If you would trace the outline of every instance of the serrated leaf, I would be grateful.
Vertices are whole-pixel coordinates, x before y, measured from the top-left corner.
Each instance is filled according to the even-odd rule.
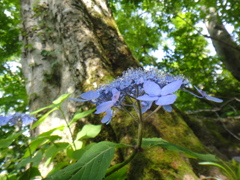
[[[196,153],[184,148],[174,144],[170,143],[166,141],[161,138],[143,138],[143,147],[154,147],[156,146],[168,149],[169,150],[180,152],[184,153],[187,157],[192,158],[204,160],[211,161],[218,161],[214,155],[208,154],[204,154]]]
[[[81,179],[88,180],[102,180],[105,174],[107,169],[110,165],[110,163],[114,155],[114,150],[117,145],[117,144],[109,142],[101,142],[97,144],[96,144],[83,154],[83,156],[75,163],[56,173],[55,173],[51,176],[46,178],[46,180],[56,180],[54,179],[63,180],[77,180]]]
[[[87,124],[86,126],[85,124],[81,131],[77,134],[76,140],[89,138],[93,138],[97,136],[100,133],[101,129],[101,125],[97,125]]]

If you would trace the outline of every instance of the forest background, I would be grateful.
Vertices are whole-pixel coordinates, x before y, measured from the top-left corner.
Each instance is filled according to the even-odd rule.
[[[108,5],[111,9],[121,34],[136,59],[145,67],[154,66],[163,72],[175,75],[182,75],[189,80],[191,89],[194,86],[199,87],[209,94],[224,100],[222,104],[215,103],[193,97],[189,93],[179,92],[180,97],[175,104],[176,108],[183,112],[192,116],[203,118],[211,118],[218,123],[220,128],[215,130],[219,132],[217,141],[225,145],[221,153],[225,154],[228,159],[239,155],[239,148],[236,144],[240,139],[238,130],[240,109],[239,99],[240,85],[240,50],[239,46],[240,24],[240,20],[239,1],[235,0],[195,1],[186,0],[178,1],[173,0],[169,1],[127,0],[121,1],[113,0],[108,2]],[[20,64],[21,47],[23,46],[21,39],[23,32],[21,28],[20,5],[19,1],[1,0],[0,11],[0,60],[1,64],[0,69],[0,90],[1,94],[0,109],[1,114],[4,115],[15,112],[22,112],[24,113],[29,111],[29,97],[26,92],[25,85],[26,80],[21,73],[23,68]],[[16,130],[14,126],[8,126],[1,129],[0,134],[3,139]],[[41,50],[41,56],[50,56],[51,51]],[[216,51],[216,54],[209,49],[209,43],[213,44]],[[203,34],[203,23],[207,27],[209,34]],[[229,33],[225,27],[230,26],[233,30]],[[22,150],[17,156],[24,152],[24,147],[20,146]],[[14,151],[8,151],[10,155],[14,156]],[[28,137],[23,137],[17,141],[22,141]],[[23,47],[31,49],[30,44]],[[3,164],[5,158],[1,157]]]

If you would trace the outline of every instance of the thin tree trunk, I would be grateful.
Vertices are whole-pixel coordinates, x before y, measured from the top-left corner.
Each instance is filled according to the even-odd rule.
[[[226,29],[218,16],[218,15],[215,8],[211,8],[207,9],[204,7],[202,8],[205,13],[207,13],[206,20],[206,26],[210,35],[212,42],[217,53],[217,54],[225,66],[227,70],[229,70],[235,78],[239,81],[240,81],[240,47],[233,40],[231,36]]]

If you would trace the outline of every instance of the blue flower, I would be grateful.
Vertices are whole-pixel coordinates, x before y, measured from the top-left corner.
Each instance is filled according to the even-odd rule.
[[[112,113],[112,109],[111,108],[106,110],[106,114],[102,120],[100,121],[103,123],[109,124],[112,118],[113,114]]]
[[[98,92],[93,91],[89,91],[84,93],[83,93],[79,96],[83,99],[78,99],[68,98],[75,101],[85,102],[83,101],[88,101],[98,98],[99,96]]]
[[[140,68],[137,69],[129,69],[123,73],[123,75],[110,83],[102,86],[95,91],[89,91],[80,95],[82,99],[70,99],[72,100],[84,102],[85,101],[89,101],[97,106],[96,109],[98,110],[94,113],[99,114],[105,112],[106,114],[101,122],[107,124],[111,121],[113,114],[112,108],[115,107],[131,106],[134,107],[135,100],[141,100],[141,112],[144,113],[151,107],[154,101],[157,105],[162,105],[165,110],[170,111],[172,110],[171,104],[175,102],[177,96],[173,94],[174,92],[188,84],[182,76],[174,76],[165,74],[154,68],[147,70]],[[128,101],[124,102],[127,97],[132,99],[132,103],[130,105]]]
[[[0,116],[0,126],[2,126],[6,125],[9,121],[10,117],[2,116]]]
[[[104,118],[103,118],[101,122],[104,123],[108,124],[111,120],[112,116],[112,112],[111,107],[115,105],[115,104],[118,100],[120,96],[120,91],[119,91],[115,88],[113,88],[112,91],[112,97],[110,101],[107,101],[100,104],[96,107],[97,111],[96,110],[95,114],[99,114],[105,112],[107,113]]]
[[[183,80],[181,79],[172,82],[166,85],[162,88],[156,83],[152,81],[145,81],[143,85],[144,90],[146,94],[137,98],[139,100],[148,102],[152,102],[154,101],[156,105],[163,106],[165,110],[170,111],[171,111],[170,103],[171,104],[173,104],[175,101],[177,97],[175,94],[171,94],[177,91],[181,87]],[[146,109],[143,110],[146,111]],[[150,108],[149,105],[148,107]]]
[[[202,91],[204,90],[198,89],[198,88],[194,86],[198,92],[202,95],[202,98],[205,98],[211,101],[213,101],[219,103],[223,102],[223,100],[215,97],[209,96],[205,93],[207,92]],[[195,95],[194,93],[193,95]]]
[[[32,122],[38,120],[33,117],[29,115],[21,113],[16,113],[11,115],[5,116],[0,116],[0,126],[2,126],[8,124],[11,126],[15,125],[19,122],[23,123],[21,124],[25,126],[26,126],[32,123]]]

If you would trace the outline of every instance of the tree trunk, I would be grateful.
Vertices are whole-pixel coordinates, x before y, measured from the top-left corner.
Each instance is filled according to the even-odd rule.
[[[240,47],[233,40],[231,36],[226,29],[221,21],[221,19],[219,18],[215,8],[211,7],[213,8],[206,9],[206,7],[203,7],[203,11],[208,14],[206,17],[206,26],[211,38],[213,44],[218,56],[221,60],[225,66],[227,70],[229,70],[235,78],[239,81],[240,81]]]
[[[36,1],[34,0],[21,0],[21,8],[23,35],[22,61],[23,73],[27,80],[26,88],[29,96],[29,110],[33,111],[48,105],[61,94],[72,93],[71,97],[76,98],[83,92],[97,88],[97,86],[104,83],[121,74],[122,71],[132,67],[139,67],[140,65],[134,58],[119,32],[108,6],[104,0],[67,0],[63,1],[45,0]],[[193,179],[197,178],[191,163],[188,158],[179,153],[167,151],[161,148],[157,148],[140,154],[129,167],[129,179]],[[189,148],[201,152],[206,152],[205,148],[184,121],[180,113],[174,112],[170,114],[162,111],[145,123],[145,133],[144,137],[162,137],[169,141]],[[135,137],[136,126],[133,121],[129,119],[123,114],[119,113],[108,126],[103,125],[103,133],[97,140],[102,140],[106,139],[117,142],[132,142]],[[40,125],[34,133],[36,135],[65,123],[64,119],[60,113],[56,111],[50,115],[46,121]],[[88,105],[71,101],[66,101],[63,105],[63,110],[68,121],[79,108],[88,109]],[[91,115],[93,117],[79,120],[78,124],[89,123],[87,122],[100,124],[100,116]],[[65,132],[66,140],[71,140],[70,134]],[[128,151],[122,152],[124,158],[128,155]],[[47,174],[42,170],[43,175]]]

